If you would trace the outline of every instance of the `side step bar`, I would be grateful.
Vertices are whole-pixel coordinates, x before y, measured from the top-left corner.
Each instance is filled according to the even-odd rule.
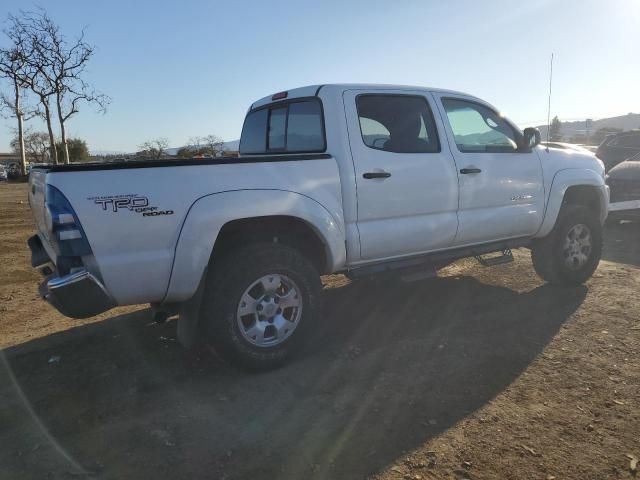
[[[347,271],[347,277],[356,278],[393,271],[409,271],[407,277],[413,277],[413,273],[422,269],[426,270],[424,277],[433,276],[433,271],[441,268],[461,258],[474,257],[483,265],[491,266],[514,261],[511,252],[512,248],[526,247],[530,245],[530,237],[521,238],[483,244],[470,247],[462,247],[423,255],[415,257],[406,258],[357,267]],[[500,256],[488,258],[481,257],[490,253],[501,252]]]
[[[488,257],[481,255],[476,255],[475,258],[480,264],[486,267],[494,266],[508,263],[513,262],[513,256],[510,248],[505,248],[507,249],[503,249],[500,255]]]

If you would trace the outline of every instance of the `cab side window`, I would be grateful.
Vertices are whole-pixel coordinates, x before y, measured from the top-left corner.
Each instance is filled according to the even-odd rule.
[[[440,152],[440,147],[432,113],[427,102],[423,97],[411,95],[377,94],[366,94],[357,96],[356,102],[362,139],[366,146],[374,149],[398,153],[427,153]]]
[[[517,151],[521,135],[502,117],[497,113],[483,105],[473,102],[459,99],[443,98],[442,101],[459,151],[465,153],[469,152],[480,153],[511,153]]]

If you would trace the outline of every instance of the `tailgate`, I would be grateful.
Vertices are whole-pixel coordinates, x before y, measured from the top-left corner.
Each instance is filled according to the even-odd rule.
[[[32,169],[29,176],[29,190],[28,199],[36,227],[41,238],[48,240],[48,232],[46,227],[45,210],[45,202],[46,176],[48,172],[46,169]]]

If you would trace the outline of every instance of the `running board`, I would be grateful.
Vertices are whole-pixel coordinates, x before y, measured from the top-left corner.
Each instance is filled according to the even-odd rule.
[[[470,257],[477,257],[496,252],[503,252],[497,261],[490,259],[482,259],[490,265],[495,265],[512,261],[511,249],[530,246],[530,237],[514,239],[488,243],[471,247],[460,247],[409,258],[405,258],[355,267],[346,272],[348,278],[355,278],[395,271],[407,271],[407,277],[411,278],[413,273],[421,270],[425,271],[424,275],[431,273],[433,269],[437,270],[458,259]],[[509,258],[502,259],[503,255]]]
[[[475,255],[475,259],[482,265],[486,267],[489,267],[509,263],[514,261],[513,256],[510,248],[506,248],[502,250],[501,255],[493,256],[489,257],[481,255]]]

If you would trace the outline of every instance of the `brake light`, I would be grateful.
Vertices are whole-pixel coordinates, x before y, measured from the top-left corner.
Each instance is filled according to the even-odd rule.
[[[50,242],[57,254],[61,256],[78,257],[91,254],[92,252],[86,236],[78,219],[71,205],[64,195],[56,188],[47,184],[45,196],[45,220]]]
[[[288,94],[287,90],[283,92],[280,92],[273,95],[271,98],[272,101],[278,100],[282,99],[287,98]]]

